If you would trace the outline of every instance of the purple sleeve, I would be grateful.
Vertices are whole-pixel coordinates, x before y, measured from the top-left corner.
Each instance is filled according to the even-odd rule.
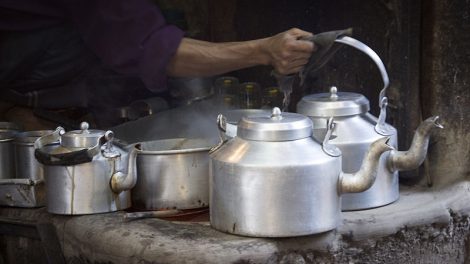
[[[157,7],[152,3],[146,0],[60,0],[61,5],[65,7],[66,14],[82,35],[86,45],[93,50],[98,57],[107,65],[116,71],[127,76],[140,77],[148,89],[155,92],[166,90],[166,68],[169,61],[176,51],[184,35],[183,31],[172,25],[167,24]]]

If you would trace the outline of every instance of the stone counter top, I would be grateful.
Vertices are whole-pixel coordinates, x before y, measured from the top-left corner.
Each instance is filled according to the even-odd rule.
[[[460,182],[439,190],[402,188],[399,199],[395,204],[374,209],[342,213],[342,224],[336,230],[310,236],[274,239],[243,237],[223,233],[211,228],[209,222],[203,220],[196,222],[170,221],[152,218],[129,221],[124,220],[124,212],[79,216],[67,216],[51,215],[43,208],[36,209],[0,208],[0,217],[11,219],[51,223],[55,226],[64,257],[68,263],[326,263],[332,262],[415,263],[454,263],[463,262],[467,257],[465,241],[469,233],[470,197],[470,182]]]

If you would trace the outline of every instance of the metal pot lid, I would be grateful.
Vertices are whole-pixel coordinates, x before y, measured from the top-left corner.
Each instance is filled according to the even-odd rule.
[[[297,112],[308,116],[319,117],[334,117],[347,116],[361,114],[368,112],[370,108],[369,100],[361,94],[348,92],[337,92],[337,88],[333,86],[330,89],[330,93],[322,93],[314,94],[303,97],[297,106]]]
[[[283,141],[296,140],[309,137],[312,135],[313,123],[309,118],[300,114],[283,112],[278,107],[274,107],[271,115],[255,115],[245,116],[239,121],[237,129],[237,136],[244,139],[262,141]]]
[[[193,139],[185,138],[176,138],[172,139],[165,139],[150,141],[140,142],[140,151],[137,153],[140,155],[157,155],[176,154],[195,153],[193,152],[209,151],[213,145],[208,139],[197,138]]]
[[[75,130],[64,133],[61,137],[60,141],[60,145],[67,148],[90,148],[96,146],[100,138],[105,135],[105,131],[99,130],[89,130],[89,124],[86,122],[82,122],[80,125],[81,130]]]

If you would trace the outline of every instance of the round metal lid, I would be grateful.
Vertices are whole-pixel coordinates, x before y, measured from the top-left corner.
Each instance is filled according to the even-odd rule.
[[[105,135],[105,131],[99,130],[89,130],[89,124],[86,122],[82,122],[80,125],[81,130],[75,130],[67,132],[61,136],[60,142],[61,146],[69,148],[89,148],[95,146],[98,142],[99,138]]]
[[[337,88],[333,86],[330,89],[330,93],[324,93],[314,94],[303,97],[297,105],[297,112],[308,116],[321,117],[334,117],[355,115],[368,112],[370,108],[369,100],[364,96],[358,93],[344,92],[337,92]]]
[[[251,115],[242,117],[238,124],[237,131],[237,136],[244,139],[262,141],[283,141],[296,140],[312,136],[313,125],[312,122],[309,118],[299,114],[286,112],[282,113],[278,107],[274,107],[271,115]]]

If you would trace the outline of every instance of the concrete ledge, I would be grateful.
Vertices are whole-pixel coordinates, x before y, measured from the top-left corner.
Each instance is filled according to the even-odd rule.
[[[219,232],[211,228],[208,222],[173,222],[157,219],[144,219],[128,222],[122,221],[124,213],[120,212],[105,214],[82,216],[60,216],[48,214],[44,208],[34,209],[0,208],[0,216],[18,219],[54,223],[67,263],[92,263],[96,262],[117,263],[303,263],[342,262],[406,263],[427,262],[442,263],[456,263],[465,261],[467,248],[465,242],[469,232],[470,198],[470,182],[459,182],[440,190],[402,188],[400,200],[391,205],[375,209],[343,213],[342,225],[336,230],[311,236],[277,239],[252,238],[236,236]]]

